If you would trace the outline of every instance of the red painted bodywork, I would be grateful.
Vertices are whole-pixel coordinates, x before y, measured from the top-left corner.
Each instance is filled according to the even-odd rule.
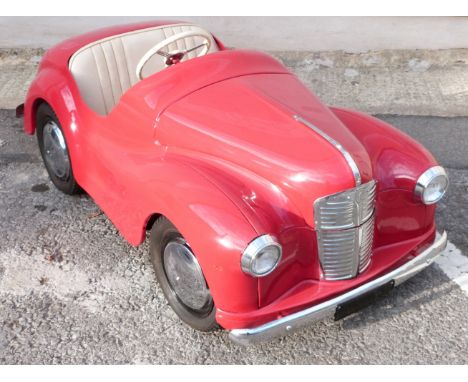
[[[116,107],[106,116],[97,115],[82,101],[76,84],[68,69],[68,60],[77,49],[93,41],[109,36],[159,24],[148,23],[104,29],[67,40],[46,53],[28,93],[24,109],[24,130],[31,135],[35,132],[35,112],[40,102],[48,102],[56,113],[64,130],[76,179],[109,217],[125,238],[134,246],[144,241],[148,221],[156,214],[164,215],[176,225],[192,247],[201,265],[217,306],[217,320],[225,328],[251,327],[328,299],[387,272],[413,257],[435,236],[434,207],[424,205],[413,197],[416,179],[426,170],[436,164],[434,158],[417,142],[384,122],[354,111],[327,107],[281,64],[265,54],[240,50],[226,50],[217,39],[220,51],[170,67],[141,81],[125,93]],[[364,182],[376,178],[378,185],[374,251],[371,266],[355,279],[333,282],[321,280],[313,218],[313,202],[320,197],[354,187],[354,178],[346,162],[337,150],[316,133],[292,118],[295,113],[301,115],[344,146],[355,159]],[[241,253],[254,238],[265,233],[276,235],[283,247],[283,258],[277,269],[268,276],[256,279],[243,273],[240,267]]]

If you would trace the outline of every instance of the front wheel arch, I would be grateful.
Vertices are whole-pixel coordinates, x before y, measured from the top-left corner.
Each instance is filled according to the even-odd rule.
[[[158,213],[152,213],[147,219],[145,226],[145,231],[147,232],[151,231],[152,228],[155,223],[160,217],[164,217],[162,214]]]

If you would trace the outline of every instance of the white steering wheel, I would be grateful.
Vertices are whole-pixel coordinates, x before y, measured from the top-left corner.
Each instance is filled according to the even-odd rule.
[[[207,54],[211,46],[211,36],[207,32],[199,31],[186,31],[174,35],[157,44],[147,51],[137,64],[136,73],[138,79],[142,80],[142,72],[143,68],[150,58],[156,54],[157,54],[165,58],[165,65],[168,66],[179,63],[187,54],[198,49],[203,48],[197,56],[199,57]],[[203,37],[203,43],[191,48],[183,50],[175,50],[168,52],[162,50],[162,49],[175,42],[181,39],[187,38],[188,37]]]

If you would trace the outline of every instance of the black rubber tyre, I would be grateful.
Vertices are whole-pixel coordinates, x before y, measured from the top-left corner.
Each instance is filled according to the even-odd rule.
[[[196,330],[208,332],[219,328],[215,319],[216,310],[212,298],[201,310],[194,310],[188,306],[179,298],[171,285],[165,270],[163,253],[166,247],[169,243],[176,241],[184,240],[183,237],[174,225],[166,218],[160,217],[154,224],[151,230],[150,237],[150,254],[157,279],[168,302],[180,319]]]
[[[70,165],[69,173],[67,177],[63,179],[61,179],[55,175],[53,169],[50,167],[45,158],[44,141],[44,128],[48,122],[53,121],[58,127],[64,137],[63,130],[57,117],[52,108],[46,103],[42,103],[38,108],[36,115],[36,133],[39,147],[44,164],[51,180],[57,189],[68,195],[76,194],[82,192],[74,177],[72,169],[71,162],[67,145],[66,151]]]

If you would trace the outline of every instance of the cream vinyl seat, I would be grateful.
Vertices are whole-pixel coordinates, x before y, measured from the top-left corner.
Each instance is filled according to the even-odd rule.
[[[180,33],[188,31],[202,32],[212,36],[201,27],[191,24],[174,24],[138,30],[113,36],[93,42],[77,51],[70,59],[69,68],[78,86],[82,98],[90,108],[99,114],[104,115],[108,114],[127,90],[139,81],[136,74],[137,65],[147,51],[167,38]],[[200,44],[203,38],[196,36],[190,36],[176,41],[167,47],[168,51],[180,49],[186,50],[195,47]],[[142,70],[143,78],[166,68],[164,58],[156,54],[147,63]],[[208,53],[219,50],[213,37]],[[193,51],[188,53],[184,60],[197,57],[197,52]]]

